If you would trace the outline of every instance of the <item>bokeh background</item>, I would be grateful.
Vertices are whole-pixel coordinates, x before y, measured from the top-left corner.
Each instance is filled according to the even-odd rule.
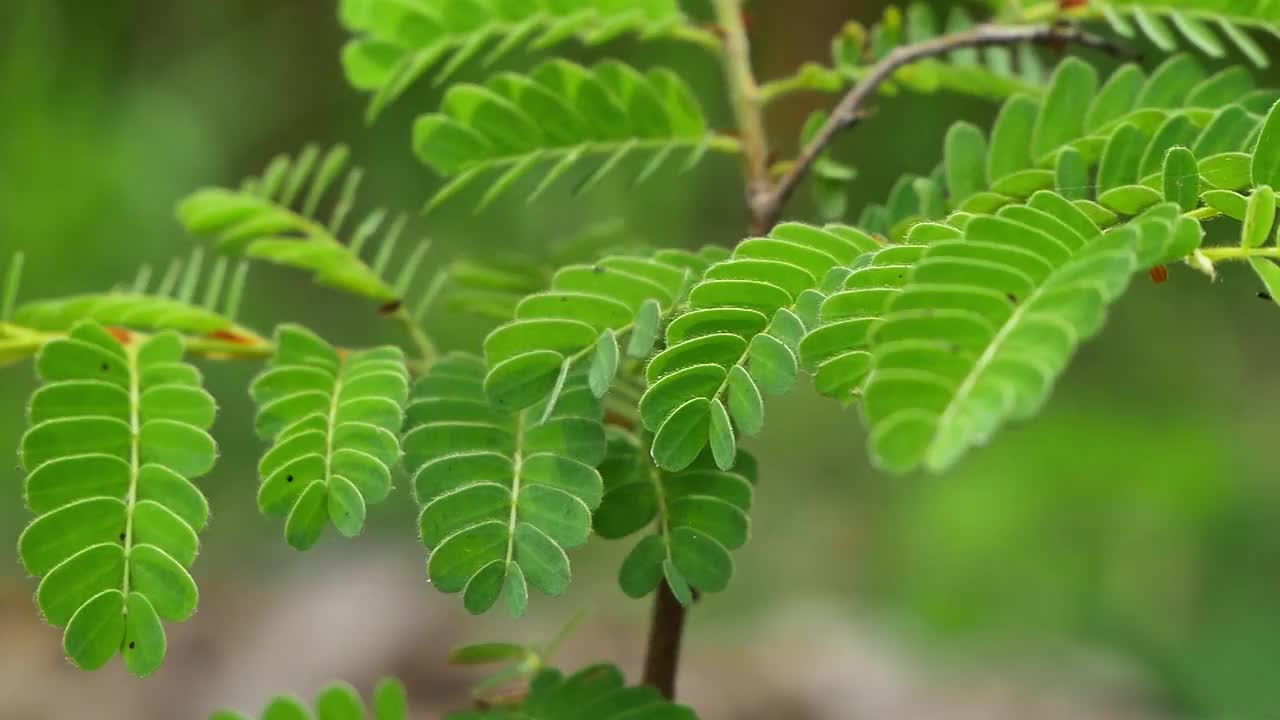
[[[1168,284],[1136,283],[1099,338],[1080,353],[1039,420],[1007,431],[943,477],[892,478],[869,468],[857,417],[805,389],[769,404],[768,430],[750,445],[763,467],[753,532],[729,591],[705,599],[692,614],[681,691],[708,719],[1116,719],[1275,720],[1280,715],[1280,481],[1275,472],[1280,417],[1280,309],[1256,299],[1256,281],[1231,267],[1218,283],[1176,267]],[[362,122],[364,99],[346,85],[337,60],[344,38],[331,0],[3,0],[0,4],[0,263],[15,250],[27,253],[24,299],[50,297],[127,282],[141,263],[163,264],[195,246],[174,221],[174,202],[204,184],[229,184],[308,142],[348,142],[367,171],[365,206],[417,209],[439,181],[410,155],[411,119],[439,102],[439,93],[422,82],[372,128]],[[194,620],[170,627],[170,655],[162,671],[140,682],[116,663],[95,674],[76,672],[60,655],[60,631],[41,624],[31,600],[34,586],[11,553],[0,565],[0,714],[2,720],[200,718],[219,706],[256,711],[274,691],[311,696],[326,680],[343,677],[365,691],[383,674],[401,675],[422,718],[465,705],[474,673],[446,666],[445,654],[455,644],[496,639],[539,641],[581,610],[589,614],[560,657],[568,667],[608,658],[637,673],[649,603],[625,599],[613,579],[628,543],[597,542],[574,558],[576,582],[562,600],[536,599],[526,622],[472,617],[426,584],[411,500],[403,493],[371,511],[372,530],[355,542],[328,538],[309,554],[294,553],[255,508],[257,442],[245,387],[256,370],[251,364],[204,364],[209,384],[223,407],[216,429],[223,461],[202,484],[215,512],[194,573],[204,595]],[[533,206],[512,198],[473,218],[466,198],[416,222],[435,242],[427,263],[435,268],[466,253],[532,252],[612,218],[623,217],[626,232],[659,245],[731,244],[742,235],[746,216],[736,161],[715,156],[686,176],[667,175],[638,189],[608,181],[586,198],[555,191]],[[859,166],[850,208],[883,198],[899,173],[930,170],[949,122],[958,117],[989,125],[993,105],[963,98],[903,96],[878,102],[878,115],[838,145],[837,156]],[[264,330],[285,319],[309,323],[346,346],[400,338],[362,302],[316,288],[298,274],[255,265],[245,299],[245,322]],[[803,61],[825,59],[827,39],[845,19],[874,20],[884,3],[822,0],[758,0],[752,9],[759,74],[776,78]],[[622,42],[596,51],[572,51],[583,60],[613,55],[674,66],[698,89],[717,125],[730,125],[717,61],[696,49]],[[0,371],[0,447],[16,448],[34,378],[28,363]],[[9,462],[0,477],[0,545],[11,549],[28,517],[21,500],[22,474]],[[485,327],[474,318],[439,310],[430,325],[445,348],[475,349]],[[790,153],[807,112],[832,101],[804,95],[769,116],[780,151]],[[803,198],[789,215],[813,217]]]

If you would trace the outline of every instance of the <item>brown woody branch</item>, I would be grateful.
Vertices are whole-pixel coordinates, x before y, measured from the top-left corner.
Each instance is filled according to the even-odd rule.
[[[1004,26],[984,24],[967,31],[943,36],[928,41],[896,48],[871,68],[863,79],[844,96],[824,125],[777,184],[751,196],[751,207],[756,232],[765,233],[777,224],[786,203],[817,160],[839,134],[855,125],[862,115],[864,105],[897,70],[920,61],[941,56],[959,49],[1032,43],[1060,49],[1072,45],[1095,48],[1116,56],[1134,57],[1132,49],[1068,24],[1025,26]]]

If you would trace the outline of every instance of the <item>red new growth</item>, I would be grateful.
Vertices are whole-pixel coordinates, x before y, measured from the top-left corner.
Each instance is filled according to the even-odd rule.
[[[208,338],[219,340],[234,344],[245,345],[251,345],[255,343],[252,339],[224,330],[217,330],[208,334]]]
[[[745,31],[752,32],[754,23],[752,16],[748,13],[744,11],[740,14]],[[718,37],[723,40],[725,36],[725,32],[721,26],[714,24],[709,24],[702,27],[707,30],[713,33]]]
[[[132,338],[132,334],[128,331],[124,329],[116,327],[106,327],[107,331],[119,342],[122,344],[128,344]]]
[[[1088,0],[1059,0],[1059,8],[1064,11],[1074,9],[1087,7],[1088,3]]]

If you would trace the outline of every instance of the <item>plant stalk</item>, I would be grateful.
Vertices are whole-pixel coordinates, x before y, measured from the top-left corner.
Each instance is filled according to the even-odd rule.
[[[643,676],[644,683],[655,687],[667,700],[674,700],[676,691],[676,683],[684,625],[686,620],[686,608],[680,604],[663,579],[656,592]]]
[[[962,32],[942,36],[926,41],[896,48],[869,69],[865,76],[846,94],[831,113],[828,121],[805,148],[780,181],[770,189],[752,194],[752,210],[758,230],[772,228],[779,221],[785,205],[821,155],[840,134],[857,124],[864,113],[864,106],[899,69],[919,61],[942,56],[956,49],[1029,43],[1058,48],[1074,45],[1099,49],[1116,56],[1132,56],[1132,49],[1066,24],[1014,26],[984,24]]]
[[[764,104],[752,66],[750,55],[750,44],[742,13],[742,0],[713,0],[718,25],[724,34],[723,58],[728,85],[744,157],[748,202],[753,209],[756,205],[755,198],[770,191],[769,158],[769,146],[764,117]],[[755,217],[753,223],[760,226],[760,217]]]

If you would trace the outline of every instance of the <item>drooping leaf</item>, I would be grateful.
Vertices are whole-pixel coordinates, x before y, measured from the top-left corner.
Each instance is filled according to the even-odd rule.
[[[491,332],[484,341],[485,359],[490,368],[485,383],[490,398],[498,405],[513,411],[521,410],[548,398],[563,373],[594,362],[604,332],[609,332],[614,342],[625,341],[632,356],[649,346],[662,316],[669,315],[683,296],[689,274],[698,277],[711,263],[696,254],[670,251],[658,256],[609,256],[589,265],[571,265],[556,271],[547,290],[527,296],[516,305],[514,319]],[[597,389],[602,397],[614,377],[599,376]]]
[[[479,205],[483,208],[529,175],[542,178],[526,195],[531,202],[565,174],[595,161],[594,169],[578,176],[578,193],[596,184],[632,155],[666,158],[676,153],[695,161],[709,150],[736,152],[739,144],[734,139],[710,132],[702,111],[687,84],[672,71],[659,68],[644,73],[614,60],[588,68],[560,59],[541,64],[528,75],[501,73],[482,85],[456,84],[447,91],[441,111],[420,116],[414,127],[414,149],[419,158],[449,182],[429,200],[429,207],[437,206],[484,177],[492,179]]]
[[[153,331],[175,330],[185,335],[219,339],[243,345],[265,346],[265,339],[235,321],[247,266],[242,262],[235,270],[232,283],[226,294],[222,292],[225,261],[217,264],[205,285],[204,302],[196,303],[192,298],[200,271],[199,252],[185,264],[175,260],[170,266],[165,279],[150,288],[150,267],[143,265],[133,286],[104,293],[80,294],[56,299],[32,301],[17,307],[12,314],[12,322],[28,328],[49,331],[65,331],[84,321],[125,328]],[[178,281],[179,275],[186,275],[181,286]]]
[[[71,662],[84,669],[98,669],[119,652],[131,673],[143,677],[157,670],[167,652],[162,620],[184,622],[195,610],[198,594],[188,570],[198,553],[198,532],[208,520],[208,504],[191,480],[207,473],[215,465],[216,445],[207,432],[213,421],[216,402],[200,387],[198,372],[182,363],[183,339],[171,332],[123,344],[100,326],[87,321],[74,327],[66,337],[46,343],[36,360],[36,370],[44,382],[28,406],[32,425],[21,441],[20,459],[27,472],[26,503],[36,516],[19,539],[19,555],[28,572],[42,578],[35,597],[42,614],[52,625],[65,627],[64,647]]]
[[[512,3],[495,0],[466,0],[438,5],[427,3],[407,4],[393,0],[341,0],[340,17],[344,26],[357,36],[343,49],[343,64],[351,85],[372,95],[368,114],[371,120],[424,75],[430,75],[437,86],[455,75],[464,63],[477,58],[486,67],[519,49],[542,50],[573,39],[588,46],[605,43],[628,33],[644,39],[677,39],[715,46],[715,37],[689,23],[674,0],[649,0],[639,3],[622,3],[599,0],[564,2],[545,0]]]
[[[618,430],[610,436],[609,453],[601,468],[605,492],[594,523],[596,534],[612,539],[628,536],[649,525],[653,531],[637,543],[619,569],[619,583],[626,594],[638,598],[653,592],[662,580],[675,575],[698,592],[719,592],[725,588],[734,570],[730,552],[743,546],[749,537],[754,478],[749,473],[754,461],[739,449],[731,461],[724,457],[733,434],[720,434],[719,451],[705,451],[683,471],[659,471],[651,465],[637,437]],[[722,470],[724,465],[733,465],[734,471]]]
[[[1134,26],[1149,40],[1165,52],[1171,52],[1179,46],[1179,35],[1189,43],[1211,57],[1221,57],[1227,52],[1219,32],[1260,68],[1269,65],[1268,57],[1247,33],[1248,29],[1273,31],[1280,21],[1280,12],[1267,0],[1179,0],[1175,2],[1160,0],[1092,0],[1084,6],[1085,13],[1105,16],[1115,27],[1128,28],[1131,35]]]
[[[1084,215],[1061,197],[1043,193],[1034,196],[1022,216],[975,218],[965,226],[963,239],[935,243],[914,266],[903,290],[889,301],[883,318],[870,330],[875,366],[867,382],[862,409],[871,430],[871,453],[880,466],[904,472],[922,464],[935,471],[949,467],[967,448],[984,443],[1004,421],[1028,417],[1041,406],[1077,344],[1100,330],[1107,304],[1125,288],[1133,272],[1162,260],[1175,240],[1175,224],[1195,221],[1176,218],[1176,206],[1163,206],[1105,235]],[[978,297],[1002,297],[1006,302],[974,303]],[[915,298],[927,293],[929,306],[921,310]],[[938,293],[939,286],[954,289],[949,297]]]
[[[321,157],[317,148],[307,147],[295,158],[280,155],[259,178],[250,178],[240,189],[204,188],[188,196],[179,204],[178,217],[190,234],[209,238],[217,251],[264,260],[311,273],[317,283],[385,303],[401,302],[430,244],[418,241],[394,277],[388,272],[393,252],[408,223],[406,215],[389,220],[385,210],[374,210],[357,223],[347,236],[345,230],[363,174],[359,167],[348,171],[335,193],[330,192],[346,167],[349,153],[345,146],[335,146]],[[360,255],[366,244],[377,235],[382,243],[372,259],[366,262]],[[321,204],[332,194],[330,220],[322,221],[317,214]]]
[[[505,588],[526,597],[508,606],[514,611],[522,611],[528,598],[525,583],[547,595],[559,596],[571,581],[567,551],[585,543],[590,532],[592,513],[602,500],[601,478],[595,468],[605,455],[602,406],[589,387],[585,369],[569,372],[551,411],[537,405],[514,412],[490,402],[484,390],[485,365],[478,357],[452,354],[439,362],[415,384],[408,410],[404,446],[414,494],[422,508],[420,519],[421,539],[430,551],[428,573],[433,584],[444,593],[462,593],[465,608],[476,615],[492,608]],[[517,587],[508,581],[518,573]]]
[[[708,405],[694,400],[729,402],[729,376],[735,366],[743,367],[760,391],[776,393],[787,391],[797,374],[796,350],[776,336],[797,317],[816,310],[825,293],[833,291],[858,257],[878,247],[876,240],[852,228],[833,226],[823,229],[797,224],[783,224],[774,229],[769,238],[755,238],[739,243],[730,259],[712,266],[689,293],[689,311],[673,320],[667,330],[666,349],[654,357],[645,371],[649,386],[639,404],[642,423],[655,434],[654,457],[662,468],[678,472],[694,460],[709,441]]]
[[[358,535],[363,529],[368,506],[383,501],[391,491],[392,473],[400,457],[398,437],[409,384],[403,352],[392,346],[341,354],[325,341],[300,325],[282,325],[276,332],[276,353],[266,370],[254,380],[250,391],[258,407],[256,426],[258,434],[274,443],[259,463],[258,507],[267,515],[286,518],[286,539],[297,549],[307,549],[316,542],[329,522],[346,538]]]

